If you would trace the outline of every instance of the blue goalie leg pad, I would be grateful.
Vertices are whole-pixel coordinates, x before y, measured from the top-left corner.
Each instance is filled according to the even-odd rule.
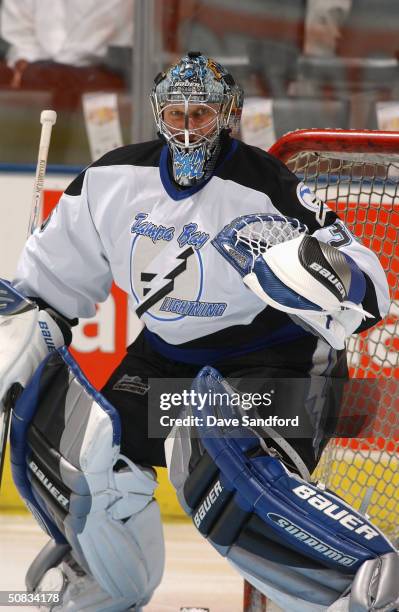
[[[121,429],[119,415],[113,406],[91,385],[66,347],[62,347],[47,357],[40,365],[29,383],[19,398],[14,408],[11,422],[10,439],[11,469],[14,482],[19,493],[32,513],[43,528],[57,543],[65,544],[66,540],[63,532],[56,523],[54,516],[49,511],[48,506],[32,484],[32,470],[28,468],[32,451],[28,438],[29,429],[45,396],[49,394],[51,388],[53,393],[54,386],[60,385],[60,380],[54,378],[56,375],[53,360],[61,358],[68,369],[87,393],[110,418],[113,432],[112,444],[117,447],[120,443]],[[39,466],[34,465],[36,477],[44,478]],[[60,489],[58,499],[61,514],[62,512],[62,492]],[[52,451],[48,450],[56,463],[59,459]],[[54,498],[55,495],[56,489],[52,488]]]
[[[16,488],[30,510],[44,530],[59,544],[66,544],[66,540],[47,511],[41,499],[36,496],[31,484],[31,476],[28,471],[28,457],[30,451],[27,440],[27,433],[32,420],[37,411],[43,373],[51,356],[51,353],[41,364],[15,405],[12,416],[10,434],[10,449],[12,477]]]
[[[66,348],[51,353],[41,365],[17,402],[13,417],[11,447],[13,475],[21,494],[40,523],[56,542],[72,550],[66,559],[62,558],[56,572],[65,582],[64,605],[63,609],[112,612],[146,604],[161,579],[164,563],[163,540],[159,508],[154,498],[154,492],[157,485],[153,470],[142,468],[120,454],[121,426],[118,412],[87,380]],[[45,554],[33,566],[28,578],[30,583],[40,585],[54,559]]]
[[[240,429],[216,427],[198,427],[198,432],[203,446],[220,471],[220,481],[226,489],[233,492],[237,506],[246,512],[251,511],[261,519],[266,534],[273,540],[278,541],[288,548],[318,562],[326,567],[353,575],[363,562],[396,550],[380,530],[354,509],[329,491],[321,490],[316,486],[289,472],[278,459],[266,455],[250,456],[249,449],[254,447],[259,439],[255,433],[245,438],[238,437]],[[226,385],[220,374],[213,367],[202,368],[191,388],[198,393],[226,393]],[[209,402],[200,410],[193,406],[193,414],[204,417],[217,415],[232,416],[234,408],[223,403],[216,408]]]

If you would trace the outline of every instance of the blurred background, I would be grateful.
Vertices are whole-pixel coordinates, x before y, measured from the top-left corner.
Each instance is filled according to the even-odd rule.
[[[247,98],[241,138],[265,148],[288,130],[309,127],[329,127],[354,128],[399,127],[399,70],[399,3],[395,0],[245,0],[112,0],[98,2],[92,0],[0,0],[0,163],[29,165],[36,157],[36,124],[41,108],[52,107],[58,111],[58,122],[52,145],[50,163],[68,166],[85,166],[103,148],[150,139],[155,135],[148,100],[148,93],[155,75],[188,50],[199,50],[226,65],[244,88]],[[100,93],[113,94],[103,98]]]
[[[54,108],[59,116],[53,132],[44,197],[43,217],[48,214],[69,182],[85,166],[108,150],[124,144],[152,139],[156,136],[148,96],[155,76],[189,50],[201,51],[224,64],[243,87],[246,96],[239,138],[266,149],[286,132],[294,129],[318,127],[399,130],[399,0],[216,0],[23,0],[0,0],[0,185],[2,222],[0,226],[0,276],[12,278],[19,253],[26,239],[40,128],[39,120],[41,109]],[[95,318],[81,321],[74,332],[73,353],[95,386],[101,386],[139,330],[138,320],[127,309],[126,296],[114,286],[109,300],[99,305]],[[6,471],[7,485],[0,496],[0,509],[20,509],[21,504]],[[162,494],[162,512],[168,516],[181,516],[174,494],[167,488]],[[160,473],[161,481],[166,482],[166,474]]]

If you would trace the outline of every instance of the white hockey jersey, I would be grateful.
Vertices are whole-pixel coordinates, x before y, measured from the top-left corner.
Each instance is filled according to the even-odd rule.
[[[268,307],[244,285],[240,277],[211,244],[212,238],[233,219],[241,215],[257,213],[280,213],[301,220],[318,239],[337,246],[354,259],[366,275],[367,290],[363,306],[377,318],[365,323],[371,325],[388,311],[389,294],[385,275],[375,254],[358,242],[328,208],[278,160],[257,148],[229,138],[229,149],[209,180],[197,187],[178,189],[169,177],[167,146],[160,140],[123,147],[109,153],[86,169],[67,189],[50,218],[29,238],[19,263],[15,286],[26,295],[40,297],[69,318],[93,316],[96,303],[106,299],[113,281],[128,294],[130,305],[143,320],[148,331],[161,344],[217,350],[227,346],[238,347],[243,352],[290,341],[308,333],[292,322],[288,315]]]

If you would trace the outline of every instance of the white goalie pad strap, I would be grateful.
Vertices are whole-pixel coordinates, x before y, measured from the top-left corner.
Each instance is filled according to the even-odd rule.
[[[128,521],[124,522],[113,518],[111,513],[106,510],[92,513],[88,516],[84,529],[76,537],[83,552],[91,573],[98,583],[112,598],[119,601],[124,600],[126,608],[133,604],[142,605],[148,601],[161,580],[164,567],[164,551],[162,527],[159,506],[155,500],[148,501],[147,496],[147,504],[143,510],[132,515]]]
[[[274,430],[273,428],[264,426],[264,433],[274,442],[274,445],[281,449],[297,468],[298,472],[304,480],[309,481],[311,476],[311,475],[305,463],[302,459],[299,454],[291,444]],[[268,454],[272,454],[274,448],[268,448],[268,447],[264,439],[260,439],[260,445]]]

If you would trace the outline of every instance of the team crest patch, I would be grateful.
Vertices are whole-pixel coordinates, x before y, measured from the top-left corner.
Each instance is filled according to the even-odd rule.
[[[309,187],[302,182],[297,185],[297,196],[300,204],[315,214],[316,219],[321,226],[325,226],[324,225],[327,209],[322,202]]]
[[[145,384],[139,376],[130,376],[125,373],[114,385],[112,389],[116,391],[122,391],[136,394],[141,395],[145,395],[148,391],[151,385]]]

